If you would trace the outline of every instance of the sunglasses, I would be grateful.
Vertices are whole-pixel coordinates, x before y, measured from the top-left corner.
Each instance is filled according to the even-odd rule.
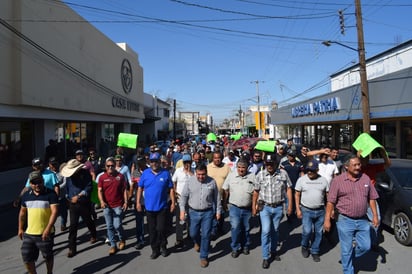
[[[107,168],[114,168],[116,166],[114,165],[106,165]]]
[[[38,185],[43,184],[43,181],[39,180],[36,180],[29,182],[34,185]]]

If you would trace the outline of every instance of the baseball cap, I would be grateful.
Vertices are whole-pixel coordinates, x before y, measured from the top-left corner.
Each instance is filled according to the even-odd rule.
[[[315,160],[313,159],[309,161],[306,166],[305,170],[308,171],[317,171],[318,169],[318,162]]]
[[[43,163],[41,159],[38,157],[37,157],[32,160],[32,164],[33,166],[37,165],[41,165]]]
[[[182,160],[183,162],[192,161],[190,154],[184,154],[182,158]]]
[[[43,179],[42,175],[40,171],[34,171],[30,173],[29,176],[29,181],[32,182],[43,180]]]
[[[287,155],[294,156],[296,156],[296,152],[294,150],[290,149],[287,150]]]
[[[149,157],[149,160],[152,161],[159,161],[160,159],[160,154],[156,152],[152,153],[151,153]]]
[[[80,149],[75,151],[75,155],[84,154],[83,150]]]
[[[275,162],[275,158],[276,159],[274,155],[269,153],[267,153],[266,155],[265,153],[264,161],[267,163],[271,163]]]

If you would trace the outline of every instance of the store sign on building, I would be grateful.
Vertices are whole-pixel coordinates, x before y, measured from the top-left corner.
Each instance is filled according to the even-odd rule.
[[[329,98],[321,100],[311,103],[303,104],[296,106],[292,108],[292,117],[299,117],[312,115],[316,115],[335,112],[341,109],[340,100],[338,97],[331,97],[333,98]]]
[[[121,80],[123,89],[126,94],[128,94],[131,92],[132,88],[133,81],[132,68],[130,62],[126,59],[125,58],[122,62],[121,69]]]
[[[130,62],[126,59],[125,58],[122,62],[121,69],[121,79],[123,90],[126,94],[130,93],[132,89],[133,80],[132,73],[132,68]],[[125,109],[125,110],[139,112],[140,108],[139,104],[132,101],[126,100],[128,99],[118,96],[113,96],[112,99],[112,105],[114,108]]]

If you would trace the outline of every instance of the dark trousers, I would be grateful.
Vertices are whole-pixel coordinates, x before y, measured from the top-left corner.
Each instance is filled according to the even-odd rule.
[[[167,244],[167,216],[168,209],[164,209],[160,211],[146,211],[146,215],[148,227],[149,240],[153,252],[159,252],[161,248],[166,248]]]
[[[184,231],[186,228],[190,226],[189,221],[190,219],[188,214],[187,217],[184,223],[182,225],[180,222],[180,208],[178,204],[175,209],[176,223],[176,241],[180,242],[183,241],[184,236],[183,238]],[[189,207],[187,205],[185,212],[188,212]]]
[[[91,237],[96,237],[97,233],[96,232],[96,227],[94,222],[91,217],[91,201],[80,201],[76,203],[70,203],[69,207],[70,211],[70,217],[69,240],[69,249],[76,252],[76,243],[79,220],[80,215],[91,233]]]

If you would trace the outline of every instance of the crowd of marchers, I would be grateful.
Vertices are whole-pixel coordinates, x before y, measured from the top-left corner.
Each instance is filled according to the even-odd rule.
[[[376,201],[378,195],[374,187],[374,175],[391,164],[384,149],[379,149],[384,160],[382,165],[368,165],[368,159],[360,156],[361,151],[348,157],[343,164],[337,158],[339,149],[327,147],[311,151],[307,145],[296,146],[291,139],[284,145],[279,143],[269,152],[260,151],[249,145],[233,150],[227,137],[209,142],[202,140],[187,142],[171,141],[169,148],[164,150],[153,145],[145,152],[139,148],[128,163],[122,149],[118,148],[113,156],[102,159],[95,148],[90,148],[86,153],[82,150],[75,150],[75,158],[61,164],[53,156],[45,163],[39,157],[32,160],[32,171],[14,205],[20,206],[18,230],[18,235],[22,241],[21,255],[28,273],[36,273],[35,263],[41,251],[46,263],[47,273],[52,273],[55,224],[60,216],[60,231],[68,231],[68,246],[67,257],[77,256],[77,233],[80,220],[85,223],[90,233],[90,243],[95,244],[98,239],[95,222],[99,217],[95,209],[101,207],[106,226],[105,239],[109,246],[108,255],[114,255],[126,248],[126,238],[123,228],[123,218],[127,209],[134,212],[136,225],[134,245],[136,249],[151,248],[151,260],[170,255],[167,238],[172,223],[175,230],[175,249],[190,245],[198,253],[201,267],[208,267],[211,240],[217,240],[224,232],[224,219],[228,216],[231,229],[231,257],[236,258],[242,254],[249,255],[251,245],[250,222],[252,217],[257,215],[260,220],[260,242],[262,258],[261,266],[265,269],[269,268],[271,263],[281,260],[278,252],[279,226],[285,215],[288,223],[302,222],[301,253],[304,258],[311,256],[315,262],[320,262],[320,245],[323,235],[336,228],[340,239],[342,273],[354,273],[353,260],[378,246],[379,210]],[[191,241],[183,239],[185,229]],[[149,241],[144,240],[147,232]]]

